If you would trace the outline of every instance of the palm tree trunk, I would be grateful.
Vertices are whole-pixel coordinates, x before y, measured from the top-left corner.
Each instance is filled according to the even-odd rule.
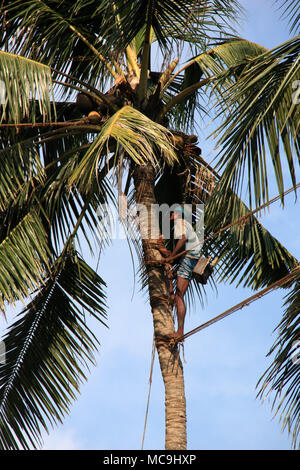
[[[140,216],[140,228],[143,238],[143,252],[146,265],[148,280],[150,303],[153,317],[154,333],[156,338],[174,333],[174,324],[171,300],[167,278],[162,264],[146,263],[150,260],[161,260],[161,255],[157,248],[159,231],[157,218],[153,214],[153,206],[156,202],[154,194],[154,171],[152,165],[141,165],[134,170],[134,181],[136,193],[136,202],[145,209],[144,214]],[[184,386],[183,368],[179,353],[178,347],[170,348],[166,341],[156,341],[160,367],[165,387],[165,408],[166,428],[165,449],[186,449],[187,442],[186,437],[186,404]]]

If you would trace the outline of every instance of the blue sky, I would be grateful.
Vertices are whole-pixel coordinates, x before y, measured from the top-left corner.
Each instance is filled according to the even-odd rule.
[[[256,397],[256,383],[271,362],[266,356],[276,337],[273,333],[282,316],[283,292],[277,291],[186,340],[184,352],[186,362],[184,366],[187,412],[188,449],[290,449],[290,443],[286,432],[282,433],[278,418],[273,419],[269,402],[262,404]],[[151,314],[145,293],[140,293],[138,284],[134,284],[133,266],[126,241],[118,239],[102,256],[98,272],[106,280],[109,311],[108,321],[109,329],[104,328],[91,319],[89,324],[94,330],[101,344],[97,358],[97,366],[91,369],[88,382],[81,387],[81,395],[71,408],[71,412],[62,425],[55,428],[45,439],[44,449],[141,449],[148,389],[153,331]],[[239,28],[241,36],[268,47],[273,47],[289,38],[288,24],[280,18],[271,1],[245,0],[241,2],[247,10],[247,15]],[[260,220],[296,257],[300,259],[299,203],[294,205],[294,195],[287,196],[285,211],[277,202]],[[218,285],[218,294],[207,289],[207,299],[204,307],[197,301],[187,314],[186,327],[188,331],[251,295],[251,290],[224,285]],[[156,355],[155,360],[149,411],[144,449],[164,449],[164,390]],[[201,147],[204,155],[214,156],[212,142],[202,142]],[[287,177],[286,187],[291,186]]]

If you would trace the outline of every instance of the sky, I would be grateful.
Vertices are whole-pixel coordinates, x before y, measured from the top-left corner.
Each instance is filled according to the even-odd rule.
[[[282,433],[278,417],[273,418],[270,402],[261,403],[256,397],[256,384],[271,362],[271,358],[266,356],[277,336],[272,332],[281,320],[285,292],[275,291],[249,306],[187,339],[184,348],[184,369],[187,406],[187,428],[188,450],[250,450],[259,449],[271,450],[290,449],[290,441],[286,431]],[[134,271],[126,240],[116,240],[102,255],[98,271],[107,283],[108,330],[91,318],[88,323],[101,343],[97,357],[97,364],[88,375],[88,381],[82,385],[80,397],[72,406],[68,417],[48,435],[44,435],[44,449],[84,450],[93,449],[141,449],[148,392],[153,330],[151,313],[146,294],[139,291],[139,286],[134,280]],[[245,19],[239,26],[240,35],[264,46],[270,48],[288,39],[289,33],[287,22],[280,19],[280,13],[275,10],[271,0],[245,0],[241,2],[248,12]],[[284,211],[279,203],[273,204],[268,211],[260,220],[267,229],[286,246],[295,257],[300,258],[299,201],[296,205],[294,195],[289,194]],[[188,311],[186,319],[186,332],[194,328],[253,294],[251,290],[222,284],[218,286],[217,293],[207,288],[207,298],[203,307],[198,300]],[[155,357],[148,417],[144,445],[144,449],[164,450],[164,390],[157,355]],[[213,159],[214,153],[212,142],[206,141],[201,143],[202,153]],[[2,320],[0,326],[2,332],[5,326]],[[285,187],[291,186],[287,177]],[[90,260],[94,267],[98,260]]]

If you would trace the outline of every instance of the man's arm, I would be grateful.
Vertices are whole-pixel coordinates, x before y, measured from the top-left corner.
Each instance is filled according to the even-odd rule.
[[[163,261],[168,263],[172,261],[172,258],[182,251],[184,251],[183,248],[187,239],[187,238],[184,234],[177,242],[175,247],[171,254],[166,258]]]

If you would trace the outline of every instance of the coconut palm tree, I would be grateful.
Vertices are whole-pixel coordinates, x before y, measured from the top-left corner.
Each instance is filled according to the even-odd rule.
[[[283,190],[280,165],[279,143],[283,144],[291,172],[294,176],[293,148],[299,153],[297,130],[299,111],[289,103],[290,92],[282,84],[300,76],[296,60],[300,42],[297,38],[273,51],[234,36],[229,24],[238,16],[239,2],[223,0],[194,1],[170,0],[61,1],[2,1],[1,14],[2,21],[0,63],[1,87],[0,258],[1,309],[22,300],[24,308],[5,336],[6,362],[0,367],[0,446],[8,450],[40,445],[41,429],[61,421],[75,398],[97,345],[97,340],[86,324],[84,312],[89,312],[102,323],[106,323],[105,283],[79,253],[80,238],[85,238],[91,250],[101,251],[109,239],[108,207],[116,205],[139,257],[141,282],[148,290],[160,367],[165,387],[166,431],[165,449],[186,449],[186,412],[183,369],[177,345],[161,339],[174,333],[173,309],[169,281],[159,248],[163,246],[159,219],[153,211],[155,204],[169,203],[205,204],[206,232],[212,234],[250,211],[239,195],[246,166],[253,175],[248,191],[257,205],[268,199],[264,143],[266,136],[281,194]],[[256,289],[269,285],[291,271],[299,262],[250,214],[243,226],[232,225],[217,238],[210,238],[203,248],[204,253],[218,257],[217,278]],[[206,112],[202,101],[209,93],[217,98],[220,112],[236,110],[234,125],[227,118],[222,121],[219,168],[211,168],[202,156],[192,131],[196,114]],[[129,220],[121,214],[124,200],[130,209],[141,207],[146,210]],[[206,287],[193,281],[189,294],[202,296]],[[162,56],[160,67],[152,64],[154,47]],[[270,92],[271,84],[278,84],[278,90]],[[265,110],[262,104],[267,97],[270,101]],[[251,75],[253,70],[258,71],[255,80]]]

